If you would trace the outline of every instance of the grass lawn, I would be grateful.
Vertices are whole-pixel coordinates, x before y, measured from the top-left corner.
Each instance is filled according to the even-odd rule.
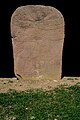
[[[53,90],[48,91],[38,90],[31,91],[21,92],[12,91],[7,93],[0,93],[0,120],[80,120],[80,86],[78,85],[74,85],[76,86],[73,86],[66,88],[63,86],[60,87]]]

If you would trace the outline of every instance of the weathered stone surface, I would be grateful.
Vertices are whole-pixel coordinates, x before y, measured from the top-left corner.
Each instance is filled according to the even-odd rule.
[[[62,68],[62,54],[64,39],[64,20],[62,15],[58,10],[54,8],[49,6],[35,5],[26,5],[28,6],[23,6],[16,9],[12,16],[11,21],[11,34],[13,38],[12,39],[13,48],[14,56],[14,68],[16,76],[17,74],[21,76],[22,78],[27,79],[34,79],[32,80],[39,79],[51,79],[49,80],[55,79],[59,79],[61,78]]]

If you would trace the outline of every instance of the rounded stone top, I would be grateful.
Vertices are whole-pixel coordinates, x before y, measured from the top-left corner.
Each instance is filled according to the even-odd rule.
[[[56,29],[61,26],[61,27],[64,26],[64,21],[63,16],[60,11],[59,11],[55,8],[50,6],[38,5],[25,5],[27,6],[22,6],[17,8],[14,12],[11,19],[11,29],[14,29],[14,26],[17,26],[22,29],[33,28],[36,26],[37,28],[42,29],[47,29],[45,30],[50,29]]]

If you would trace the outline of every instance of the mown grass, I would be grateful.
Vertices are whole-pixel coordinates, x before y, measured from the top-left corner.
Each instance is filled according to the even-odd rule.
[[[6,93],[0,93],[0,120],[80,120],[80,88],[79,84],[77,85],[66,88],[62,86],[53,90],[48,91],[38,90],[22,92],[18,92],[14,91]]]

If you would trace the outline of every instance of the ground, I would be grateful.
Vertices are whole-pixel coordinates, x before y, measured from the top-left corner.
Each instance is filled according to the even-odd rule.
[[[61,85],[70,86],[72,86],[76,84],[76,83],[80,83],[80,77],[64,77],[63,79],[59,80],[33,80],[35,81],[31,80],[18,80],[15,78],[0,78],[0,91],[1,93],[11,91],[9,90],[23,91],[30,90],[31,88],[31,90],[35,89],[39,89],[48,90],[53,89]]]

